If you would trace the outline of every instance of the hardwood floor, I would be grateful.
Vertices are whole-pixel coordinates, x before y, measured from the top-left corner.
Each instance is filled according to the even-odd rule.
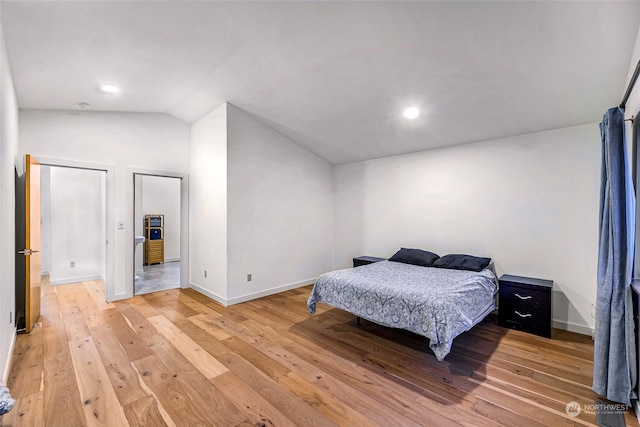
[[[593,344],[588,337],[557,330],[552,340],[497,327],[494,319],[488,319],[456,339],[453,348],[444,362],[437,362],[424,339],[410,333],[384,328],[365,321],[358,327],[352,315],[319,303],[317,315],[311,317],[305,309],[310,286],[226,308],[192,290],[172,290],[143,295],[111,304],[105,303],[100,282],[78,284],[43,287],[41,320],[31,334],[18,336],[9,384],[17,406],[1,419],[1,426],[334,426],[500,426],[541,426],[596,425],[596,415],[588,409],[596,397],[591,390]],[[577,417],[567,416],[566,405],[575,400],[583,409]],[[626,425],[638,426],[634,413],[625,413]]]

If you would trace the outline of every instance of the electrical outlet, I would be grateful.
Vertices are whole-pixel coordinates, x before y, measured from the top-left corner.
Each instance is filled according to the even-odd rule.
[[[70,268],[75,268],[76,264],[75,261],[71,261],[70,264]]]
[[[125,225],[124,221],[121,221],[117,222],[117,229],[125,229]]]
[[[204,270],[204,278],[207,278],[207,270]]]
[[[248,274],[247,275],[247,280],[248,282],[252,281],[252,274],[250,273]]]

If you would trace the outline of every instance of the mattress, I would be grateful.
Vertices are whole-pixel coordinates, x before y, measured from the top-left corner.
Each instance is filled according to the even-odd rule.
[[[479,272],[418,266],[390,261],[382,261],[360,267],[334,271],[320,275],[315,283],[307,303],[310,314],[315,314],[317,302],[322,302],[384,326],[404,329],[424,336],[430,340],[429,346],[438,360],[442,361],[449,352],[455,337],[468,330],[495,309],[495,295],[497,291],[496,275],[489,268]]]

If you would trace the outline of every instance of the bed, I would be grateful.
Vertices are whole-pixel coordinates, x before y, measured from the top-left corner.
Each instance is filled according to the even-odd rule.
[[[387,260],[376,263],[322,274],[315,283],[307,303],[308,312],[315,314],[317,303],[321,302],[349,312],[357,316],[384,326],[405,329],[430,339],[429,345],[438,360],[442,361],[449,352],[455,337],[471,328],[495,309],[495,296],[497,292],[497,282],[495,274],[490,268],[474,271],[422,266]]]

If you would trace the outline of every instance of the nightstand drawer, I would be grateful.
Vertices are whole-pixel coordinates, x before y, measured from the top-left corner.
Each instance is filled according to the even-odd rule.
[[[549,307],[550,291],[546,290],[539,290],[534,287],[528,287],[518,286],[508,283],[501,283],[499,295],[500,299],[500,304],[502,304],[524,308],[537,309],[547,307]]]
[[[550,327],[548,317],[539,313],[523,313],[518,310],[506,310],[508,311],[500,326],[522,331],[545,337],[550,338]]]

